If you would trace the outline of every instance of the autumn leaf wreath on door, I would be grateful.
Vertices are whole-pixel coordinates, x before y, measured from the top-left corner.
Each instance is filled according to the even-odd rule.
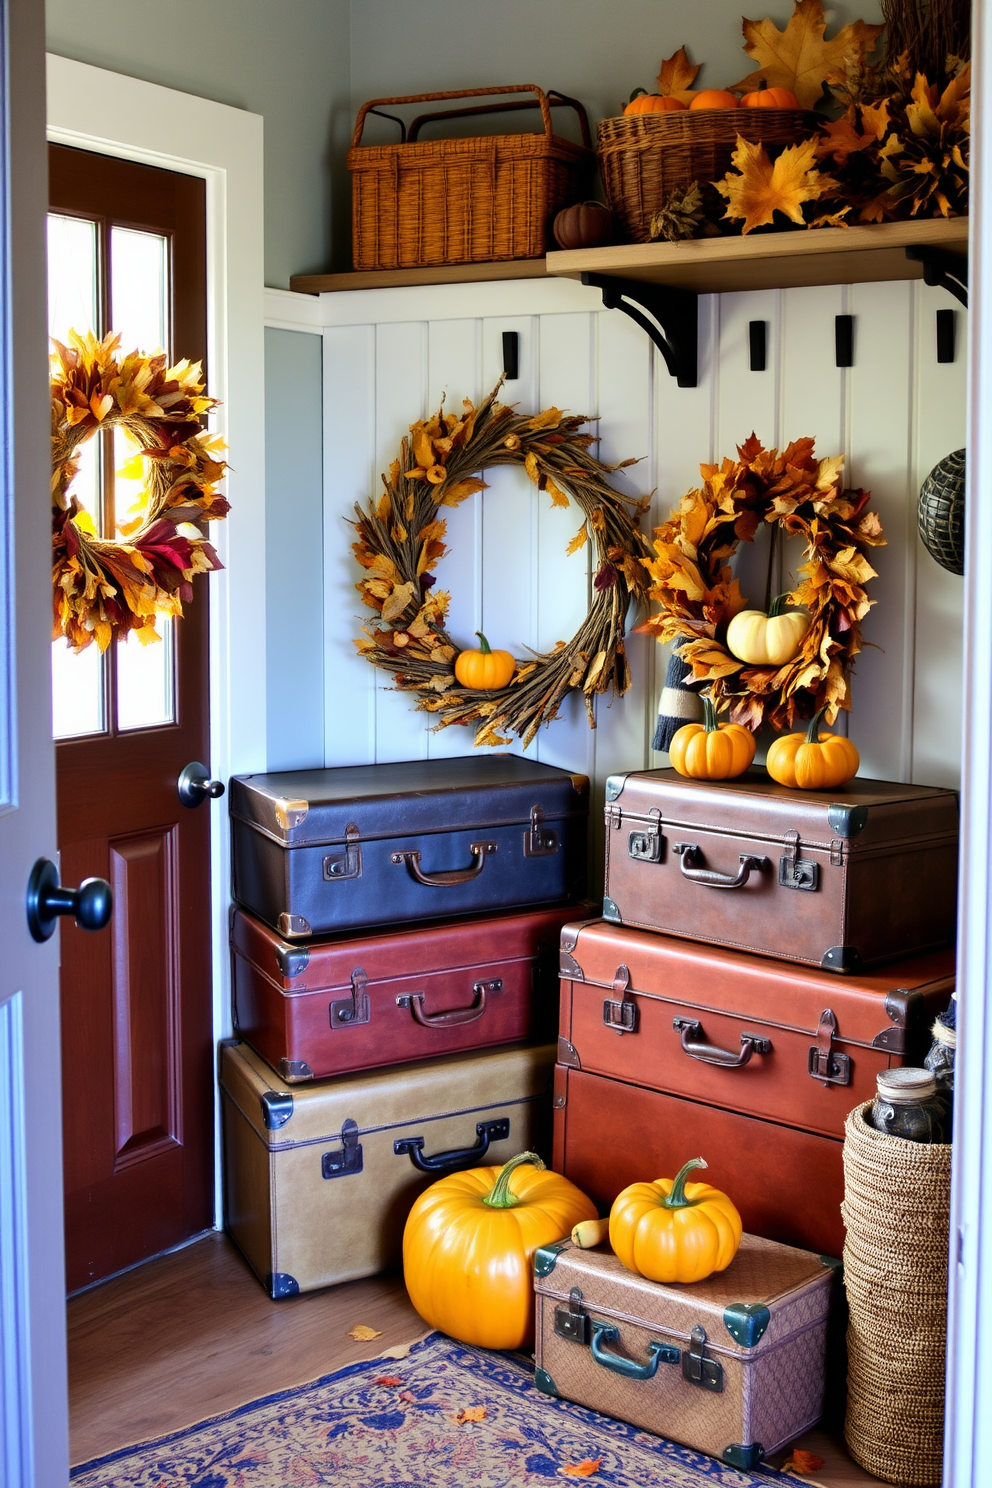
[[[80,652],[94,642],[104,652],[114,637],[134,631],[143,645],[160,639],[155,627],[158,615],[180,617],[191,598],[193,576],[223,567],[205,532],[205,523],[226,517],[230,505],[217,488],[228,467],[221,455],[222,439],[205,431],[204,419],[218,404],[204,393],[200,364],[184,360],[170,367],[164,354],[120,353],[120,337],[112,333],[102,340],[72,331],[66,345],[54,340],[51,370],[53,553],[53,639],[64,635],[72,651]],[[99,431],[120,429],[135,452],[120,474],[143,482],[138,499],[126,518],[117,522],[118,539],[100,536],[96,521],[70,489],[79,471],[81,446]]]

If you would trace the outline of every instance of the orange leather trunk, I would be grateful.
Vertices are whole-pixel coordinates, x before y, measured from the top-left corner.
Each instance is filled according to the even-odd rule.
[[[843,1242],[840,1208],[843,1189],[841,1150],[845,1118],[852,1108],[872,1098],[879,1069],[923,1062],[934,1017],[947,1006],[954,987],[954,956],[947,949],[840,980],[831,973],[594,921],[566,926],[562,933],[560,1030],[555,1108],[556,1165],[605,1208],[630,1181],[673,1176],[688,1158],[701,1154],[710,1166],[706,1179],[731,1194],[750,1232],[838,1256]]]

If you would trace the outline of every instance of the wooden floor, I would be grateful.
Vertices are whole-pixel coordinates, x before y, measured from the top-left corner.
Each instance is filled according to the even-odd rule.
[[[151,1437],[165,1434],[273,1391],[300,1384],[352,1362],[377,1357],[388,1349],[410,1344],[425,1333],[424,1324],[409,1303],[400,1277],[378,1277],[272,1303],[231,1243],[217,1233],[73,1298],[68,1305],[71,1457],[75,1464]],[[797,1443],[824,1458],[827,1464],[811,1480],[831,1488],[848,1488],[877,1482],[853,1464],[840,1445],[815,1431]],[[380,1330],[382,1337],[358,1344],[347,1333],[358,1323]],[[772,1459],[778,1466],[787,1452]]]

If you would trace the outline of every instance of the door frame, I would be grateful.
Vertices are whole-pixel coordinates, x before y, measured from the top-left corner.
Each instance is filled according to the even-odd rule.
[[[211,423],[228,443],[230,517],[210,530],[224,569],[210,576],[210,695],[211,773],[226,781],[233,774],[266,769],[266,619],[265,606],[263,122],[261,116],[48,53],[47,60],[48,140],[200,177],[206,182],[207,230],[208,391],[221,402]],[[211,804],[211,921],[214,1039],[231,1034],[228,914],[231,890],[226,798]],[[215,1123],[214,1224],[221,1225],[219,1111]]]

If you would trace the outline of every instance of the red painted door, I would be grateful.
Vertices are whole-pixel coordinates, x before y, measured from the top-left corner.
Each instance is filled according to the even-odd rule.
[[[58,827],[62,882],[73,883],[93,874],[110,880],[116,905],[109,932],[89,935],[68,922],[62,926],[62,1070],[67,1280],[70,1293],[181,1242],[212,1223],[213,1100],[210,950],[209,809],[184,809],[176,791],[181,770],[191,761],[209,762],[207,585],[200,576],[183,620],[159,619],[162,643],[140,648],[134,638],[72,656],[61,641],[53,647],[53,707],[57,745]],[[172,360],[206,360],[205,188],[202,180],[55,145],[50,146],[49,283],[50,332],[63,340],[69,328],[123,332],[123,350],[165,350]],[[131,451],[109,430],[88,441],[77,487],[100,530],[112,535],[138,493],[124,462]]]

